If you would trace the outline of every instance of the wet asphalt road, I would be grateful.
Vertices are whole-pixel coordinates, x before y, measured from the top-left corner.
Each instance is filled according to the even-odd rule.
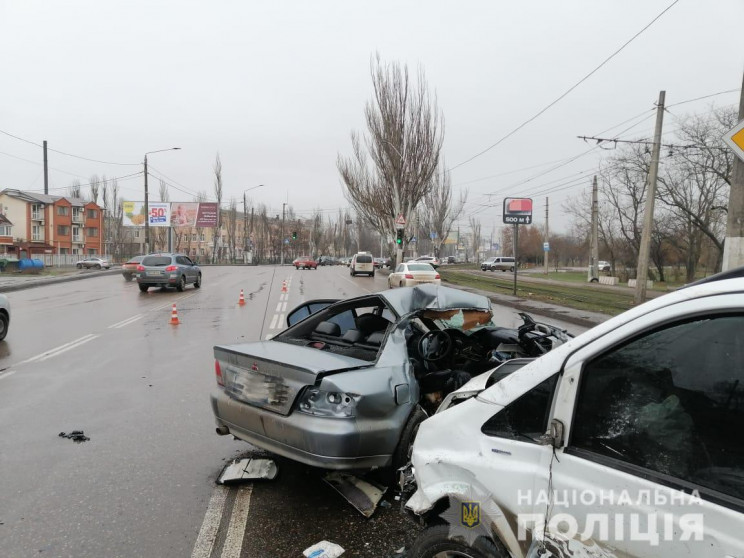
[[[247,487],[217,487],[214,481],[227,460],[251,453],[248,444],[216,435],[208,395],[214,384],[212,346],[218,344],[258,340],[282,329],[285,312],[306,299],[343,298],[385,289],[386,276],[350,278],[346,267],[299,271],[286,267],[204,267],[203,288],[140,293],[135,282],[128,283],[115,274],[10,293],[12,318],[9,336],[0,346],[0,554],[4,557],[196,556],[297,557],[307,547],[325,538],[346,548],[346,556],[387,557],[414,539],[418,526],[397,512],[397,502],[366,520],[322,481],[319,471],[281,460],[279,478]],[[496,322],[513,327],[521,322],[512,308],[497,310]],[[90,440],[82,443],[59,437],[57,433],[83,429]],[[209,529],[216,529],[214,548],[198,546]],[[172,303],[176,303],[180,325],[170,325]],[[244,290],[246,306],[238,306],[240,288]],[[282,281],[287,281],[288,294],[282,298]]]

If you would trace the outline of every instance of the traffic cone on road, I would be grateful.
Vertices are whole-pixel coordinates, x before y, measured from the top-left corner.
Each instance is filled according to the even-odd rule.
[[[245,302],[243,289],[241,289],[240,292],[239,300],[238,304],[241,306],[245,305]]]
[[[285,279],[282,283],[282,288],[281,292],[285,293],[288,292],[287,289],[287,283]]]
[[[177,308],[175,303],[173,303],[170,324],[175,325],[179,325],[180,323],[178,316]]]

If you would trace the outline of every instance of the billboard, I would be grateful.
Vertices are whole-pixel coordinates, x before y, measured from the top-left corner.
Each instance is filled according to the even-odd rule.
[[[216,227],[217,223],[218,204],[214,202],[199,203],[195,202],[150,202],[148,206],[149,214],[149,227]],[[123,211],[123,226],[144,227],[145,223],[145,213],[144,202],[134,201],[122,201]]]
[[[508,224],[532,224],[532,199],[528,198],[505,198],[503,206],[503,223]]]

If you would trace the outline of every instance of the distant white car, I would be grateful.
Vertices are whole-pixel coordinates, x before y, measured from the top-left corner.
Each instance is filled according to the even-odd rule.
[[[611,266],[609,262],[605,261],[599,261],[598,264],[598,271],[603,272],[610,272],[611,270]]]
[[[80,261],[75,265],[79,269],[85,268],[88,269],[92,268],[95,269],[108,269],[111,267],[111,263],[104,259],[99,257],[89,257]]]
[[[6,337],[9,327],[10,319],[10,304],[8,299],[6,295],[0,293],[0,342]]]
[[[388,277],[388,286],[391,288],[413,286],[425,283],[441,284],[440,274],[433,268],[431,264],[415,261],[400,263]]]

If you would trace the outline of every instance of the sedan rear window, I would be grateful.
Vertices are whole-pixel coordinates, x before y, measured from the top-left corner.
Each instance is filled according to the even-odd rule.
[[[171,258],[168,256],[148,256],[143,259],[142,264],[144,266],[156,266],[154,267],[163,266],[168,266],[171,262]]]
[[[429,272],[435,271],[433,267],[429,264],[424,263],[421,263],[417,264],[409,264],[407,268],[411,271],[431,271]]]

